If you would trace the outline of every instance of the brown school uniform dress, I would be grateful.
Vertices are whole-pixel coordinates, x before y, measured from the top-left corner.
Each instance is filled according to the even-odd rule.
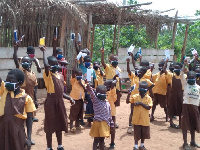
[[[49,86],[47,88],[47,97],[44,104],[45,115],[44,128],[45,133],[53,133],[57,131],[65,131],[67,134],[68,130],[68,123],[66,110],[63,99],[64,83],[64,79],[62,75],[58,73],[55,74],[57,75],[52,75],[54,74],[50,72],[48,78],[45,73],[44,71],[44,76],[45,84],[46,86],[52,84],[45,83],[50,81],[52,79],[54,87],[54,92],[50,93],[48,92],[48,88]],[[57,78],[56,76],[57,76],[59,77]]]
[[[168,102],[169,106],[168,107],[169,115],[174,116],[180,116],[182,112],[183,97],[183,93],[181,81],[178,77],[177,79],[173,74],[172,81],[172,85],[170,93],[170,99],[169,97]]]
[[[25,149],[26,137],[24,129],[24,119],[19,118],[13,115],[16,114],[23,114],[24,109],[25,105],[25,99],[27,95],[22,96],[24,97],[16,98],[11,98],[11,94],[9,92],[7,95],[6,102],[4,110],[4,115],[0,117],[0,150],[23,150]]]
[[[33,99],[34,103],[35,103],[34,88],[36,85],[37,87],[37,79],[35,73],[31,71],[32,72],[25,71],[27,70],[22,69],[22,70],[24,73],[25,77],[24,82],[21,88],[24,89],[27,94]]]
[[[196,85],[197,83],[200,87],[200,77],[196,78]],[[198,108],[200,113],[200,106]]]

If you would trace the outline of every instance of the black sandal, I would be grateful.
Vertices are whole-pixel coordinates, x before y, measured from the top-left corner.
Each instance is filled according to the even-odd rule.
[[[196,144],[196,142],[190,142],[190,146],[198,148],[200,148],[200,145]]]
[[[187,143],[186,144],[182,144],[184,145],[182,146],[184,150],[191,150],[191,149]]]
[[[171,124],[170,125],[171,128],[180,129],[180,126],[173,123]]]
[[[151,115],[150,118],[150,122],[153,122],[155,118],[153,118],[155,117]]]

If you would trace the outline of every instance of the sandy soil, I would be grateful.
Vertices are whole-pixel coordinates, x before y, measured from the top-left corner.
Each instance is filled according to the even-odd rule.
[[[150,125],[151,131],[151,139],[145,141],[145,147],[149,150],[177,150],[182,149],[183,140],[182,139],[182,134],[181,130],[171,129],[168,122],[165,122],[164,114],[164,110],[158,106],[155,112],[155,121]],[[134,143],[134,138],[133,134],[127,134],[128,119],[130,111],[130,106],[125,103],[126,95],[127,94],[123,94],[121,101],[121,106],[117,108],[117,122],[119,125],[119,129],[116,130],[116,150],[129,150],[133,149]],[[40,107],[37,112],[37,116],[40,122],[33,124],[33,130],[32,139],[35,141],[36,145],[32,146],[32,150],[42,150],[46,149],[46,140],[44,130],[44,112],[43,103],[46,96],[46,89],[41,89],[43,90],[38,90],[38,94],[39,102],[41,103]],[[75,134],[69,133],[63,133],[63,144],[66,150],[92,150],[92,146],[93,140],[89,135],[90,128],[85,127],[87,128],[83,131],[79,131]],[[53,149],[56,150],[57,148],[57,143],[55,134],[53,134]],[[65,103],[67,110],[69,116],[70,103],[65,99]],[[106,146],[105,150],[107,150],[110,143],[110,139],[108,138],[105,140]],[[197,143],[200,143],[200,135],[196,134]],[[190,142],[190,136],[188,133],[188,142]],[[177,123],[177,120],[174,121]]]

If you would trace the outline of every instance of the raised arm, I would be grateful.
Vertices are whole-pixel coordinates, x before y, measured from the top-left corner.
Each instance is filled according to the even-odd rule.
[[[94,91],[93,90],[89,83],[87,83],[86,89],[89,94],[90,94],[91,100],[93,103],[94,103],[97,98]]]
[[[104,48],[101,48],[101,55],[102,53],[101,58],[101,62],[105,70],[106,66],[104,59]]]
[[[130,76],[131,76],[130,65],[129,67],[130,59],[128,58],[126,59],[127,63],[127,71],[129,75]]]
[[[196,65],[198,61],[199,57],[198,59],[198,55],[196,55],[194,60],[194,64],[192,70],[195,71]]]
[[[134,53],[130,53],[130,54],[132,61],[132,62],[134,69],[137,69],[137,66],[135,64],[135,60],[133,54]],[[130,62],[130,61],[129,60],[129,62]]]
[[[37,68],[38,73],[41,73],[41,68],[39,64],[39,61],[35,58],[33,58],[33,62],[34,62]]]
[[[163,69],[163,72],[166,73],[168,72],[166,72],[167,64],[169,59],[166,59]]]
[[[40,47],[40,49],[43,53],[43,61],[46,75],[47,77],[49,74],[49,65],[45,55],[46,55],[45,52],[46,51],[45,47]]]
[[[20,65],[19,64],[17,52],[18,51],[19,43],[18,42],[14,42],[14,51],[13,56],[14,62],[16,66],[16,68],[19,68]]]
[[[77,59],[75,59],[75,61],[72,72],[72,78],[75,78],[75,73],[77,66]]]
[[[57,38],[54,36],[52,44],[53,48],[53,56],[56,57],[57,57],[56,50],[57,42]]]

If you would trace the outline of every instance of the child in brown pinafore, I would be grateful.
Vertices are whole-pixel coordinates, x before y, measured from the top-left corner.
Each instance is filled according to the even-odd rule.
[[[40,48],[43,52],[43,58],[45,69],[44,73],[43,74],[44,79],[46,88],[47,88],[47,97],[44,104],[45,116],[44,126],[44,130],[46,134],[47,144],[48,150],[52,150],[52,135],[55,131],[58,143],[58,150],[64,150],[63,146],[62,145],[62,131],[68,132],[68,123],[65,105],[64,104],[63,97],[67,99],[72,103],[74,103],[73,99],[64,93],[63,94],[64,88],[64,80],[62,75],[58,73],[58,63],[57,59],[53,56],[49,56],[46,61],[45,53],[45,49],[46,48],[42,47]]]
[[[0,77],[0,94],[1,98],[0,103],[0,150],[26,150],[26,149],[30,150],[31,144],[32,117],[33,111],[37,110],[36,109],[34,105],[33,101],[30,96],[26,94],[24,90],[20,88],[24,81],[24,75],[22,71],[18,69],[14,69],[10,71],[9,72],[7,76],[6,81],[7,82],[3,82]],[[27,138],[26,140],[26,135],[24,127],[24,123],[26,119],[27,131]],[[27,148],[24,146],[28,146]]]
[[[170,98],[168,100],[168,111],[170,119],[170,127],[174,128],[179,129],[181,125],[181,115],[182,111],[183,95],[183,90],[180,78],[180,74],[182,66],[182,64],[180,63],[175,63],[174,68],[174,72],[172,78],[171,76],[172,83],[170,93]],[[179,125],[175,125],[173,122],[173,116],[179,116]]]

